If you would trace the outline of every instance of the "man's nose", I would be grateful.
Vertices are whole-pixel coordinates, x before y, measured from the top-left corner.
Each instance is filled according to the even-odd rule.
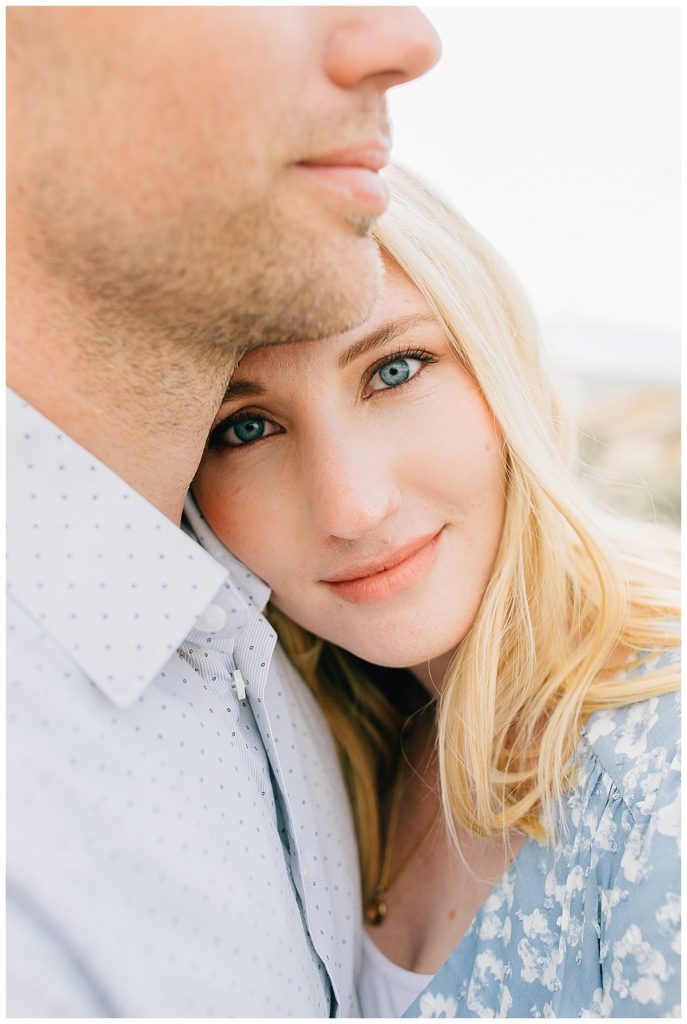
[[[332,15],[340,21],[331,34],[325,54],[325,66],[330,79],[341,88],[354,89],[365,83],[374,85],[382,92],[391,87],[416,78],[431,68],[438,61],[441,51],[441,44],[435,29],[423,14],[415,7],[340,7],[331,9]]]
[[[349,438],[345,441],[323,446],[309,464],[311,515],[317,535],[348,540],[358,540],[373,530],[401,506],[401,492],[392,472],[368,445],[362,445]]]

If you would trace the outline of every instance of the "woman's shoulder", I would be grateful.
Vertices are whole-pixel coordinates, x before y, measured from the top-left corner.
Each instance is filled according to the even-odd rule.
[[[605,774],[635,821],[668,811],[671,806],[679,812],[681,713],[680,691],[676,690],[665,694],[592,714],[582,729],[582,741],[588,754]],[[623,680],[639,679],[647,673],[680,663],[680,649],[672,649],[644,659],[638,666],[624,673]]]

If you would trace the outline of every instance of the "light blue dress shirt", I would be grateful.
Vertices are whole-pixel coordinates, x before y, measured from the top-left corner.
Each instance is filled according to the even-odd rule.
[[[554,845],[528,841],[475,917],[469,930],[441,969],[405,1013],[404,1017],[455,1017],[562,1018],[597,1017],[643,1018],[680,1017],[680,697],[675,693],[592,715],[583,730],[577,753],[577,771],[565,799],[561,835]],[[656,668],[679,659],[679,652],[672,650],[653,660]]]
[[[112,472],[15,394],[8,392],[8,552],[7,1009],[11,1016],[300,1017],[357,1016],[353,971],[359,951],[361,909],[357,854],[349,807],[331,735],[312,695],[280,650],[263,612],[269,589],[226,551],[189,501],[186,514],[203,547],[176,527]]]

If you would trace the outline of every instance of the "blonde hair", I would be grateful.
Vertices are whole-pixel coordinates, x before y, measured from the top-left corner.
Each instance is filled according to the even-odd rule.
[[[575,434],[563,415],[544,361],[537,324],[521,287],[498,254],[464,219],[410,174],[391,167],[388,176],[392,192],[391,206],[374,231],[377,243],[417,287],[444,328],[457,357],[479,385],[502,433],[508,485],[505,523],[495,567],[472,626],[457,649],[443,681],[437,712],[437,744],[443,809],[450,835],[459,849],[457,825],[479,836],[502,835],[515,828],[541,840],[554,836],[579,730],[592,712],[655,697],[680,685],[675,665],[626,679],[622,673],[652,652],[677,646],[678,587],[667,532],[621,519],[585,496],[577,477]],[[314,637],[273,608],[270,614],[287,651],[323,707],[339,749],[356,822],[365,895],[371,895],[379,875],[381,840],[380,792],[392,773],[405,714],[371,681],[374,670],[343,650]]]

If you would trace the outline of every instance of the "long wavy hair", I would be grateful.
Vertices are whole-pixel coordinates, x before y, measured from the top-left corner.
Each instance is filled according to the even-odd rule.
[[[474,621],[456,651],[442,684],[437,709],[437,740],[442,806],[449,833],[459,851],[458,826],[480,836],[506,836],[514,828],[545,842],[554,837],[581,727],[591,713],[657,696],[680,685],[677,666],[654,670],[646,653],[678,646],[678,587],[676,544],[667,529],[622,519],[587,496],[580,482],[574,432],[563,414],[543,354],[537,323],[522,289],[500,256],[461,216],[414,177],[396,167],[388,172],[393,201],[374,232],[377,243],[419,289],[446,333],[457,358],[481,389],[503,436],[508,491],[503,532],[495,565]],[[269,613],[288,653],[323,707],[339,749],[357,828],[365,898],[371,896],[380,874],[383,794],[395,769],[406,712],[389,687],[379,686],[379,671],[334,645],[311,635],[274,608]],[[625,678],[625,672],[645,659],[645,673]]]

